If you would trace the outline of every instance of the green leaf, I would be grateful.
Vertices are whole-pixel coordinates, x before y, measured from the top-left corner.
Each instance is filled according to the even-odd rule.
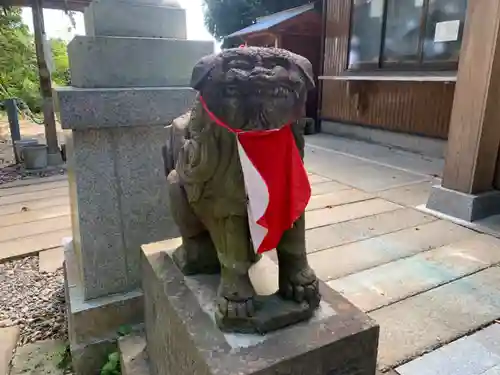
[[[123,325],[119,327],[118,331],[118,335],[120,336],[124,336],[129,335],[132,331],[132,327],[129,325]]]

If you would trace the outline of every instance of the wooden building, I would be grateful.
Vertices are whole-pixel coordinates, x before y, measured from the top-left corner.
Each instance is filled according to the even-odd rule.
[[[321,2],[316,2],[302,6],[290,9],[277,13],[263,17],[257,19],[255,24],[229,35],[228,38],[234,38],[239,37],[246,44],[250,46],[277,47],[286,49],[303,56],[309,59],[312,63],[315,76],[317,78],[321,70],[322,58],[322,29]],[[308,98],[306,113],[308,117],[316,118],[318,111],[318,89],[311,92]]]
[[[379,129],[440,139],[447,139],[455,87],[456,75],[460,53],[468,0],[324,0],[324,61],[320,79],[322,88],[320,110],[323,131],[335,131],[336,124],[349,124],[361,126],[361,129]]]

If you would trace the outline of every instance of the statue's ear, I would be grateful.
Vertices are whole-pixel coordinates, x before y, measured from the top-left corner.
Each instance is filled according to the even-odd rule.
[[[199,91],[203,88],[204,81],[211,71],[215,66],[217,59],[217,55],[213,54],[214,55],[209,55],[204,57],[197,63],[193,69],[192,73],[191,82],[191,87]]]
[[[306,58],[300,55],[293,54],[290,58],[291,63],[295,64],[303,74],[306,81],[306,87],[308,91],[315,88],[315,83],[313,69],[311,62]]]

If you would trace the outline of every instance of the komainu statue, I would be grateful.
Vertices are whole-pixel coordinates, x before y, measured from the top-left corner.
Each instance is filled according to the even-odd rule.
[[[311,194],[307,173],[302,162],[304,145],[302,120],[308,91],[314,87],[312,67],[309,61],[303,57],[284,50],[252,47],[225,50],[219,54],[205,57],[194,67],[191,86],[199,92],[195,105],[189,113],[175,120],[168,128],[168,140],[162,151],[170,194],[172,215],[181,232],[183,244],[173,255],[174,260],[185,275],[220,273],[220,285],[218,290],[216,320],[221,330],[248,333],[270,331],[311,317],[320,304],[317,278],[306,258],[304,212]],[[249,269],[259,258],[262,253],[276,248],[279,266],[279,290],[276,295],[265,298],[256,295],[249,277]]]

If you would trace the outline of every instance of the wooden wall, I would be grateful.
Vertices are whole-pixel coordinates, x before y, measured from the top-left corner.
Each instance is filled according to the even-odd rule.
[[[357,124],[389,130],[445,139],[447,138],[455,84],[435,82],[417,83],[413,82],[351,81],[324,80],[322,86],[322,92],[321,115],[322,119]],[[351,0],[326,0],[327,4],[327,15],[326,19],[324,76],[334,76],[343,72],[346,68],[347,64]]]

